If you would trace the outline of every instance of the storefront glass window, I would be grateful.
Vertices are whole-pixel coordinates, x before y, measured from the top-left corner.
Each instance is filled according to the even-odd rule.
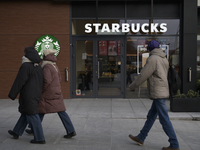
[[[163,33],[158,33],[161,35],[179,35],[180,31],[180,20],[178,19],[155,19],[154,18],[153,23],[158,23],[160,25],[162,23],[166,23],[167,25],[167,31]]]
[[[76,95],[79,96],[79,95],[84,96],[92,96],[93,94],[93,41],[77,41],[76,44]]]
[[[85,34],[90,35],[95,35],[96,34],[94,28],[94,26],[92,32],[90,33],[86,33],[85,30],[85,24],[90,23],[91,24],[96,23],[96,20],[92,20],[78,19],[73,19],[72,22],[72,35],[87,35]]]
[[[130,33],[129,31],[128,35],[179,35],[180,26],[179,19],[156,19],[152,21],[149,19],[139,20],[140,19],[136,20],[127,20],[127,22],[130,26]],[[160,32],[165,28],[167,30],[163,32]],[[156,30],[152,28],[153,27],[155,27],[156,25]],[[152,27],[151,26],[152,23]],[[164,28],[163,27],[164,24]],[[148,25],[145,25],[146,24]]]
[[[98,21],[99,26],[96,26],[92,24],[97,23],[96,20],[91,20],[77,19],[73,19],[72,22],[72,35],[125,35],[125,33],[122,33],[122,23],[126,22],[124,21],[126,20],[114,19],[102,19]],[[92,32],[88,33],[85,31],[88,30],[85,26],[86,24],[90,24],[91,31]],[[120,26],[116,28],[120,31],[118,32],[115,31],[117,30],[112,31],[113,25],[116,24]],[[102,31],[103,27],[105,31],[103,33]],[[111,32],[107,32],[107,28],[109,31]]]
[[[197,40],[197,90],[200,90],[200,27],[198,27]]]
[[[111,32],[101,32],[102,28],[102,25],[100,28],[99,33],[98,31],[97,35],[125,35],[125,33],[122,33],[122,29],[121,31],[122,27],[122,23],[125,23],[125,20],[115,19],[108,19],[110,20],[104,19],[100,19],[99,22],[101,25],[106,24],[108,24],[109,28]],[[119,24],[119,32],[114,32],[116,31],[112,32],[111,28],[112,30],[112,24]]]
[[[115,96],[120,95],[121,81],[121,41],[115,40],[101,40],[99,41],[98,42],[98,95],[101,96],[106,96],[104,95],[111,96],[109,95]]]
[[[131,92],[128,87],[129,86],[131,82],[133,82],[140,72],[146,63],[147,58],[149,57],[149,53],[147,50],[147,43],[153,39],[156,40],[160,43],[160,47],[162,48],[166,55],[166,57],[169,61],[170,64],[174,65],[175,69],[179,72],[179,36],[161,36],[157,37],[151,36],[139,36],[135,37],[131,36],[128,37],[127,38],[127,53],[126,72],[127,76],[126,78],[127,92],[126,90],[127,96],[128,98],[135,97],[145,98],[148,97],[147,88],[147,82],[144,82],[135,92]]]
[[[198,10],[197,8],[198,15],[196,16],[198,16],[197,23],[197,90],[200,91],[200,9],[198,6]],[[199,7],[200,5],[200,0],[198,0],[198,5]]]
[[[142,29],[142,25],[146,23],[149,24],[151,23],[151,20],[147,19],[143,20],[127,20],[127,22],[130,26],[130,32],[126,33],[129,35],[146,35],[150,34],[150,31],[147,33],[143,32]],[[145,30],[149,30],[151,29],[150,28],[146,26],[145,29]],[[135,33],[134,30],[132,28],[133,24],[134,25]]]

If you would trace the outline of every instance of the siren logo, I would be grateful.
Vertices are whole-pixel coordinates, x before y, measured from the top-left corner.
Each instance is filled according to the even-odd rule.
[[[43,58],[43,51],[46,49],[53,49],[57,50],[57,53],[55,53],[55,57],[56,56],[59,54],[60,50],[60,45],[58,41],[54,36],[50,35],[44,35],[42,36],[37,40],[35,44],[35,48],[38,52],[41,58]]]

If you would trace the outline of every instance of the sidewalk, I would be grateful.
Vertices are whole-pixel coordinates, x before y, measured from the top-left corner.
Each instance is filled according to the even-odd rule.
[[[20,115],[18,111],[18,100],[13,101],[8,99],[0,99],[0,150],[74,150],[161,150],[163,146],[169,146],[168,139],[163,130],[157,118],[143,146],[138,146],[128,138],[129,134],[137,135],[145,122],[147,113],[151,105],[152,101],[148,99],[108,99],[64,99],[67,110],[67,112],[70,117],[78,135],[71,139],[65,139],[62,137],[66,134],[63,126],[57,114],[46,114],[42,123],[46,140],[46,144],[42,145],[32,144],[28,143],[34,137],[25,133],[17,140],[13,139],[7,132],[9,129],[13,129]],[[181,150],[200,150],[200,112],[196,113],[174,113],[169,111],[169,114],[171,120],[178,138]],[[169,100],[166,101],[169,110]]]

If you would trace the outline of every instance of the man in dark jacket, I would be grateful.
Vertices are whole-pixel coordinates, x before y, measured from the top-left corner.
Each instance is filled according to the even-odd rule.
[[[13,130],[9,130],[8,133],[14,137],[12,138],[18,139],[23,133],[28,123],[32,127],[34,134],[34,139],[30,141],[30,143],[34,143],[45,144],[45,140],[41,123],[38,113],[38,106],[42,91],[43,81],[43,72],[41,67],[39,64],[41,60],[37,52],[34,47],[26,47],[24,51],[26,55],[22,57],[22,64],[17,75],[17,76],[11,89],[8,96],[13,100],[16,98],[19,93],[20,93],[19,100],[19,111],[21,115],[18,121]]]

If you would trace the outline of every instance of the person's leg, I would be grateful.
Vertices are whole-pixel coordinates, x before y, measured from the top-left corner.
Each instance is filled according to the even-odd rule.
[[[144,141],[148,135],[149,132],[155,121],[157,117],[157,112],[155,104],[155,100],[154,99],[151,107],[151,108],[148,113],[146,122],[145,123],[142,129],[138,135],[135,137],[137,137],[139,141],[144,142]]]
[[[39,114],[39,115],[41,122],[42,122],[45,114]]]
[[[159,118],[159,120],[163,128],[163,129],[169,138],[170,146],[172,148],[179,148],[179,144],[174,130],[168,115],[167,107],[166,106],[165,99],[160,99],[155,101],[158,114]]]
[[[69,134],[73,132],[75,132],[74,126],[73,125],[68,115],[65,111],[61,112],[58,112],[58,114],[66,130],[67,134]]]
[[[40,118],[38,114],[34,115],[26,115],[27,120],[30,125],[31,125],[34,136],[34,140],[37,141],[43,141],[45,140],[43,132],[43,128],[42,127]]]
[[[29,123],[28,128],[31,128],[29,129],[24,130],[29,134],[33,134],[32,128],[30,124]],[[45,114],[39,114],[39,116],[42,124],[43,119]]]
[[[13,132],[20,136],[22,135],[27,125],[27,122],[26,115],[21,114],[21,115],[15,126],[13,130]]]

